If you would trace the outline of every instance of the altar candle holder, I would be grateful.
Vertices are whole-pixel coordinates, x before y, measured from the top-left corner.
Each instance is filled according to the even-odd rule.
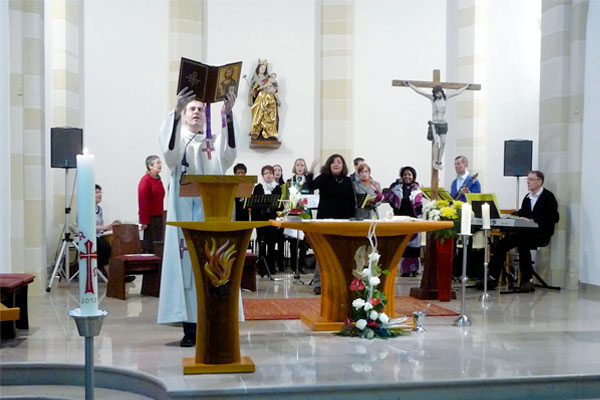
[[[469,240],[472,235],[468,233],[461,232],[460,235],[462,240],[463,250],[462,276],[461,279],[461,305],[460,316],[454,321],[453,325],[460,327],[466,327],[471,326],[471,321],[465,311],[466,285],[467,278],[466,274],[467,256],[467,248]]]

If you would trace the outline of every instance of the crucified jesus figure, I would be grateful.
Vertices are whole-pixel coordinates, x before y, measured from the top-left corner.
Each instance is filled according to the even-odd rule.
[[[445,117],[447,100],[460,94],[464,91],[470,88],[471,84],[467,84],[448,95],[444,92],[443,86],[439,85],[434,86],[431,94],[427,93],[415,86],[409,81],[404,81],[404,85],[408,86],[417,93],[429,99],[432,105],[432,119],[427,123],[429,124],[427,137],[429,141],[433,140],[432,157],[432,167],[437,170],[443,170],[443,159],[445,148],[446,136],[448,129],[448,125]]]

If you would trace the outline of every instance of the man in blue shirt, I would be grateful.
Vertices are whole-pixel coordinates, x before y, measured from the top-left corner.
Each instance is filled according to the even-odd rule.
[[[454,162],[455,170],[457,174],[457,178],[452,181],[450,195],[455,199],[465,202],[466,198],[465,193],[481,193],[481,187],[480,182],[476,179],[472,179],[472,175],[469,173],[468,168],[469,162],[466,156],[461,155],[456,157]]]

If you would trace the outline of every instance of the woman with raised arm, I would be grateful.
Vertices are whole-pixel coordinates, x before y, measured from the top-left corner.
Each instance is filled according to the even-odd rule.
[[[344,159],[340,154],[333,154],[327,160],[325,164],[321,169],[321,174],[313,180],[310,186],[312,190],[319,190],[319,202],[317,212],[317,219],[349,219],[355,216],[356,201],[352,182],[348,175],[348,169]],[[314,293],[321,294],[320,275],[318,265],[316,265],[313,281],[315,286]],[[314,162],[311,171],[317,166]],[[312,178],[312,173],[308,175]]]

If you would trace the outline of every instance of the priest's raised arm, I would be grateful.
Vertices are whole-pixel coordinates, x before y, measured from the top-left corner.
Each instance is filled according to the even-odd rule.
[[[206,116],[210,114],[205,104],[194,99],[194,93],[186,88],[179,93],[176,108],[167,115],[161,127],[159,140],[167,165],[172,173],[177,170],[178,179],[182,171],[189,174],[223,174],[234,164],[237,154],[235,134],[238,130],[232,111],[236,98],[233,93],[227,93],[225,104],[221,111],[221,134],[214,137],[210,129],[204,130],[206,123]]]

